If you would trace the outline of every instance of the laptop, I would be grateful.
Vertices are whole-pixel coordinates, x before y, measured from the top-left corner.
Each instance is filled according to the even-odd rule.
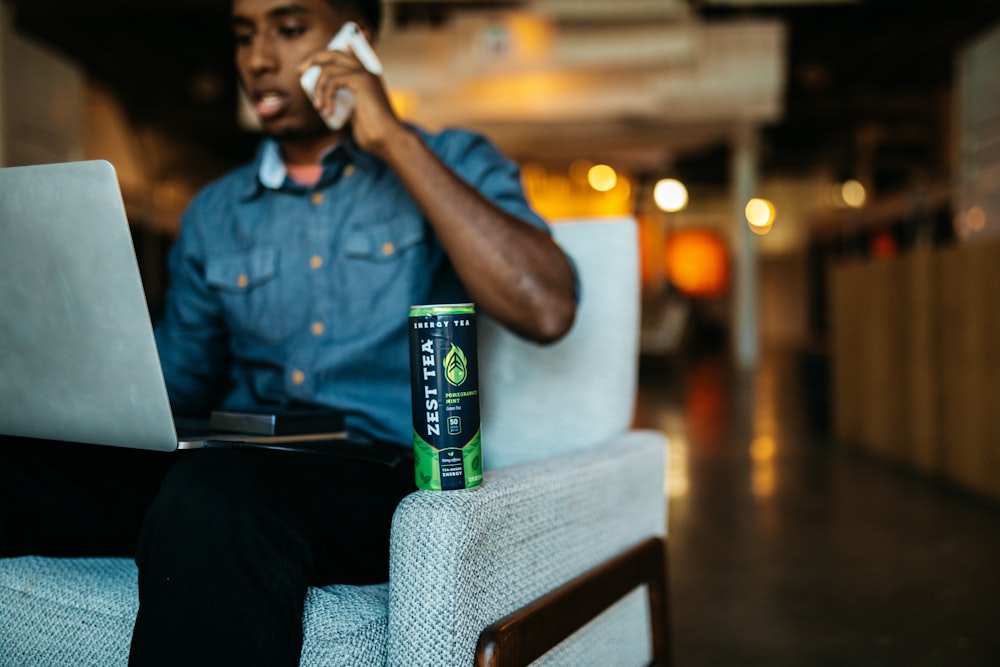
[[[255,429],[214,432],[209,421],[176,420],[170,406],[117,175],[112,164],[101,159],[0,169],[0,434],[162,451],[218,446],[254,446],[279,449],[323,450],[333,440],[346,439],[341,415],[333,413],[311,433],[299,429],[288,435],[260,435],[261,415],[242,415],[250,420],[241,422],[238,415],[224,414],[229,423],[253,423]]]

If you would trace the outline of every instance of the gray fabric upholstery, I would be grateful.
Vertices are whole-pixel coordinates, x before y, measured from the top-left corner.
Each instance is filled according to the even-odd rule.
[[[664,451],[662,434],[637,430],[599,448],[488,472],[482,487],[451,493],[420,491],[405,498],[394,518],[390,565],[389,665],[401,667],[471,664],[478,634],[485,626],[649,536],[664,534],[666,522],[663,481]],[[645,630],[639,617],[612,626],[626,637],[636,637],[626,626],[629,622]],[[632,650],[648,650],[648,641],[638,641]],[[609,664],[585,661],[573,665]],[[614,631],[604,640],[614,642]],[[630,664],[615,660],[616,667]]]
[[[362,665],[383,665],[386,660],[388,641],[388,583],[364,587],[339,585],[310,589],[306,601],[306,608],[303,621],[305,633],[301,664],[306,667],[358,667]]]
[[[0,561],[0,664],[4,667],[112,667],[126,664],[132,627],[138,607],[136,592],[136,568],[131,560],[116,558],[67,559],[24,557]]]
[[[302,665],[364,667],[371,665],[454,667],[471,665],[478,633],[488,624],[646,538],[667,533],[664,492],[665,440],[657,431],[629,431],[634,401],[638,331],[638,277],[635,222],[626,220],[556,225],[554,235],[573,257],[581,278],[582,304],[572,333],[557,345],[544,348],[517,339],[484,318],[480,341],[484,456],[488,469],[484,485],[464,492],[415,492],[403,500],[393,520],[390,583],[368,587],[332,586],[308,591]],[[137,610],[135,565],[128,559],[65,559],[24,557],[0,560],[0,667],[113,667],[126,664],[131,627]],[[544,666],[596,667],[642,665],[650,659],[648,611],[643,589],[632,593],[536,662]]]
[[[650,639],[649,635],[650,619],[646,587],[642,587],[634,591],[549,652],[533,663],[533,667],[635,667],[648,665],[651,660]]]
[[[0,560],[0,667],[113,667],[126,665],[130,638],[138,607],[136,569],[133,560],[120,558],[92,558],[62,559],[31,556]],[[310,589],[306,601],[302,662],[303,666],[346,667],[384,664],[387,647],[388,584],[361,587],[337,585]]]
[[[572,451],[578,451],[609,440],[629,428],[635,398],[639,331],[639,275],[636,224],[629,218],[553,225],[554,237],[572,257],[579,273],[581,298],[575,323],[568,335],[554,345],[542,346],[520,339],[484,316],[480,330],[480,368],[484,466],[492,469]]]

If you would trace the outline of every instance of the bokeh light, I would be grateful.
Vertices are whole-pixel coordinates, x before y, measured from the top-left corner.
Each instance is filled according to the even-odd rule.
[[[618,176],[613,168],[604,164],[597,164],[590,168],[588,172],[588,182],[593,189],[602,192],[607,192],[614,189],[618,181]]]
[[[887,259],[893,257],[897,254],[897,243],[895,238],[891,231],[883,230],[873,235],[870,242],[870,251],[873,257],[880,259]]]
[[[840,191],[840,195],[844,203],[849,207],[857,209],[864,206],[866,199],[866,191],[863,185],[857,180],[852,179],[844,182],[841,186]]]
[[[680,229],[667,236],[664,254],[665,273],[673,285],[685,295],[701,298],[715,298],[723,295],[729,287],[729,253],[725,242],[716,231],[705,229]]]
[[[776,450],[776,446],[773,436],[762,435],[755,438],[750,445],[750,455],[753,460],[759,462],[764,462],[772,460],[775,456]]]
[[[684,209],[687,205],[688,201],[688,193],[686,188],[683,183],[675,179],[662,179],[655,184],[653,193],[654,201],[658,208],[665,212],[677,212]]]
[[[984,209],[979,206],[972,206],[966,214],[966,223],[971,231],[980,231],[985,227],[986,217]]]
[[[768,199],[758,198],[754,198],[749,200],[745,208],[745,215],[751,230],[755,233],[761,235],[767,234],[770,230],[775,219],[776,213],[774,205]]]

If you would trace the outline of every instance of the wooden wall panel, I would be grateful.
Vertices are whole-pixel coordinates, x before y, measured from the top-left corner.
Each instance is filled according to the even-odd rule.
[[[897,301],[894,294],[894,271],[898,267],[892,263],[883,261],[866,264],[860,269],[864,277],[855,296],[865,322],[858,345],[861,356],[862,393],[868,398],[861,403],[863,442],[876,453],[887,458],[898,459],[895,434],[899,428],[898,404],[900,384],[897,351],[900,346],[896,333]]]
[[[901,463],[983,494],[1000,498],[1000,242],[986,242],[915,254],[894,260],[844,264],[831,271],[831,351],[834,436],[840,441],[859,445],[883,458]]]
[[[939,391],[940,359],[936,320],[937,303],[935,285],[937,277],[937,258],[929,252],[917,252],[901,260],[901,300],[905,302],[906,313],[903,364],[907,377],[901,389],[905,398],[905,412],[902,424],[906,443],[906,461],[922,471],[935,472],[941,468],[940,395]]]
[[[832,270],[830,280],[831,381],[832,415],[833,432],[841,441],[852,444],[862,444],[860,387],[863,383],[860,370],[862,363],[857,342],[863,337],[861,329],[864,323],[863,318],[856,316],[856,295],[860,293],[860,282],[863,276],[859,265],[849,264],[836,267]]]
[[[984,371],[988,379],[985,393],[983,397],[983,408],[986,412],[985,429],[988,438],[987,442],[986,463],[986,490],[992,497],[1000,498],[1000,242],[984,248],[986,255],[983,259],[986,266],[983,283],[987,331],[985,335],[987,350]]]

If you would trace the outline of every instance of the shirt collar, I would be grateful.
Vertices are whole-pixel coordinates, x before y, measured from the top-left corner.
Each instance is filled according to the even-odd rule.
[[[269,189],[278,190],[284,186],[288,173],[277,142],[270,138],[266,138],[260,150],[257,174],[260,184]],[[326,167],[335,161],[334,156],[341,147],[350,143],[352,148],[344,151],[348,154],[350,160],[356,160],[357,155],[364,155],[346,138],[326,150],[320,158],[320,162]]]
[[[281,188],[287,176],[287,172],[276,141],[269,138],[264,140],[259,153],[259,163],[257,171],[259,182],[265,187],[276,190]]]
[[[261,141],[251,170],[255,177],[248,180],[243,199],[251,199],[258,195],[262,187],[275,190],[283,188],[287,178],[287,173],[278,144],[273,138],[267,137]],[[339,160],[345,163],[352,163],[362,168],[369,168],[374,166],[376,158],[358,147],[350,133],[346,133],[341,141],[330,149],[322,156],[321,161],[326,167]]]

